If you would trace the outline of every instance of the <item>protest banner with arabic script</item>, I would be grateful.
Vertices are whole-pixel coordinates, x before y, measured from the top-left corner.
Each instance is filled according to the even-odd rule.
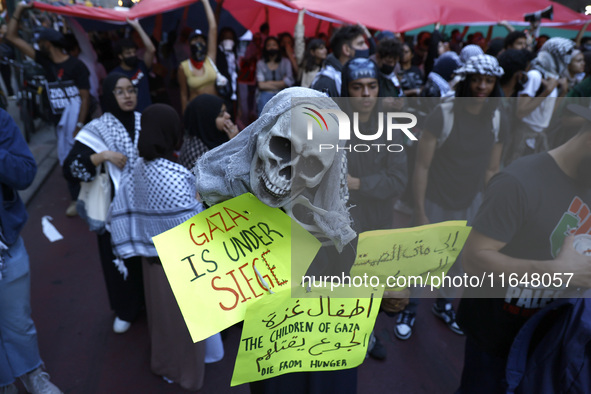
[[[279,290],[291,286],[292,247],[297,249],[298,264],[310,264],[320,247],[320,242],[278,208],[272,208],[264,204],[253,195],[247,193],[209,208],[182,224],[153,238],[160,259],[193,341],[200,341],[242,320],[248,306]]]
[[[380,305],[383,289],[374,289],[369,298],[334,298],[319,293],[315,298],[293,297],[291,292],[283,290],[264,299],[247,309],[241,340],[232,378],[231,386],[265,379],[289,373],[307,371],[323,371],[353,368],[361,364],[365,358],[367,348]]]
[[[423,277],[425,285],[439,286],[431,282],[433,276],[446,274],[454,263],[462,248],[472,228],[466,226],[466,221],[448,221],[411,228],[369,231],[360,234],[359,239],[356,258],[350,273],[351,276],[376,276],[380,278],[381,283],[385,283],[386,277],[405,279],[412,277]],[[410,280],[395,280],[399,285],[395,287],[399,289],[408,287]]]

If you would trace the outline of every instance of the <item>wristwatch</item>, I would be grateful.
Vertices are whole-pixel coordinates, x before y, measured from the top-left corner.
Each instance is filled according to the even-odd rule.
[[[84,123],[82,122],[77,122],[76,125],[76,127],[80,129],[84,127]]]

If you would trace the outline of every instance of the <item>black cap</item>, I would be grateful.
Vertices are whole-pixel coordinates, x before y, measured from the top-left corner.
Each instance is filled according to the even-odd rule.
[[[36,35],[38,40],[45,40],[50,42],[55,45],[60,47],[64,47],[65,41],[64,35],[54,29],[46,28],[42,28],[37,31]]]
[[[188,38],[190,42],[193,39],[199,37],[203,37],[206,41],[207,39],[207,35],[202,32],[202,30],[198,29],[194,29],[196,30],[192,31]]]

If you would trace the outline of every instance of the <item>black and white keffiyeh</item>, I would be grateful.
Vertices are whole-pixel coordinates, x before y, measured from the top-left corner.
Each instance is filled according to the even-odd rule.
[[[111,151],[122,153],[128,158],[124,170],[132,169],[138,157],[138,152],[137,147],[141,126],[140,122],[141,114],[137,112],[135,114],[135,127],[134,140],[132,141],[128,132],[120,121],[113,114],[106,112],[99,118],[94,120],[84,126],[74,138],[92,149],[96,152]],[[116,166],[107,160],[106,163],[108,167],[109,174],[113,182],[116,192],[117,192],[122,171]]]
[[[497,59],[491,55],[481,54],[469,58],[464,65],[456,70],[455,74],[463,80],[468,74],[476,74],[500,77],[504,74],[504,70],[499,64]]]
[[[553,37],[543,44],[535,59],[532,60],[531,64],[531,68],[540,71],[544,78],[560,78],[560,76],[568,66],[572,58],[572,54],[575,44],[572,40],[560,37]]]
[[[194,175],[180,164],[161,158],[150,161],[139,158],[132,171],[124,174],[119,191],[116,195],[111,205],[108,221],[108,228],[111,234],[114,253],[118,258],[116,263],[125,276],[123,264],[121,260],[135,256],[154,257],[158,255],[151,238],[184,222],[203,210],[203,206],[196,198],[196,189]]]

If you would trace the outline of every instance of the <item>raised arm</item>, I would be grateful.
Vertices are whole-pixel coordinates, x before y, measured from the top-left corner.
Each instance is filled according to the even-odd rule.
[[[588,25],[591,23],[591,19],[584,24],[578,33],[574,41],[575,41],[576,47],[580,47],[581,46],[581,42],[584,34],[587,29]]]
[[[145,47],[144,59],[143,60],[147,67],[151,69],[156,51],[156,49],[150,38],[146,33],[137,19],[131,20],[128,17],[127,20],[128,24],[133,27],[135,31],[139,34],[142,41]]]
[[[305,55],[305,27],[303,21],[304,21],[305,9],[299,10],[297,22],[294,28],[295,54],[295,58],[298,65],[302,65],[303,60]]]
[[[208,34],[208,51],[207,56],[215,61],[216,57],[217,49],[217,25],[215,16],[210,4],[208,0],[202,0],[208,23],[209,27]]]
[[[16,8],[8,24],[6,39],[22,52],[25,56],[35,59],[35,48],[26,41],[18,36],[18,24],[23,13],[25,9],[29,9],[33,7],[32,3],[27,4],[19,3]]]

